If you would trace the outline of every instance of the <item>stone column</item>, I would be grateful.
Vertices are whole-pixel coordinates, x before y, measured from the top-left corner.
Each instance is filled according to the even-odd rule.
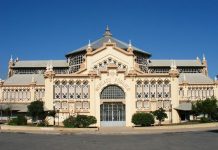
[[[178,76],[179,78],[179,73],[177,69],[175,68],[171,68],[171,71],[170,69],[169,74],[171,77],[170,81],[171,85],[171,98],[172,102],[171,100],[172,108],[172,123],[178,123],[180,122],[180,118],[178,113],[176,109],[174,108],[177,108],[179,105],[179,81]]]
[[[135,82],[134,77],[130,77],[132,78],[125,79],[125,83],[129,83],[127,84],[131,87],[126,88],[125,94],[126,94],[125,100],[126,116],[126,126],[129,127],[133,126],[132,121],[131,123],[132,117],[132,116],[135,112],[135,105],[136,107],[135,102],[136,102],[135,99]]]
[[[31,102],[32,102],[36,100],[35,97],[35,89],[36,83],[33,79],[30,85],[30,90],[31,100],[30,98]]]
[[[45,79],[45,94],[44,103],[45,109],[52,110],[53,110],[53,83],[55,74],[54,71],[50,70],[52,71],[46,71],[44,75]]]

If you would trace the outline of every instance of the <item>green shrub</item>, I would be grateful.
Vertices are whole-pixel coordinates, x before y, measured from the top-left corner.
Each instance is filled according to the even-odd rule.
[[[26,117],[22,115],[18,115],[17,117],[12,119],[9,123],[9,125],[27,125],[27,121]]]
[[[132,123],[136,124],[134,125],[147,126],[152,126],[150,125],[154,124],[154,118],[152,114],[148,113],[135,113],[132,117]]]
[[[88,125],[95,124],[97,122],[96,118],[93,116],[82,115],[78,115],[76,118],[75,126],[81,128],[85,128],[90,126]]]
[[[84,128],[88,127],[92,124],[95,124],[97,121],[95,117],[93,116],[81,115],[79,115],[76,117],[71,116],[63,121],[64,126],[70,128],[76,127],[80,128]]]
[[[210,119],[209,119],[205,117],[201,117],[200,122],[201,123],[207,123],[211,122]]]
[[[72,128],[75,127],[75,122],[76,118],[72,116],[70,116],[70,117],[64,120],[63,122],[64,126],[68,128]]]

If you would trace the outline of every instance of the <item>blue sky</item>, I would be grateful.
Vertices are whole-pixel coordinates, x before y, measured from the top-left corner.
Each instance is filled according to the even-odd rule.
[[[218,72],[218,61],[217,57],[218,51],[218,0],[126,0],[36,0],[0,0],[0,78],[5,78],[7,74],[8,61],[12,54],[14,58],[19,57],[20,60],[57,59],[65,59],[65,54],[70,51],[87,44],[89,40],[93,41],[101,37],[107,24],[109,25],[114,37],[127,42],[131,40],[133,45],[152,53],[152,59],[195,59],[198,55],[201,59],[204,52],[208,61],[210,77],[214,77]]]

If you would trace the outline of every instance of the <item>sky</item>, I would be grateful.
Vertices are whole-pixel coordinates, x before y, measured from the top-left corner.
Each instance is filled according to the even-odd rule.
[[[114,37],[123,41],[127,42],[131,40],[133,45],[146,51],[152,54],[152,59],[196,59],[197,56],[202,59],[202,55],[205,54],[209,68],[209,75],[213,78],[218,72],[218,0],[0,0],[0,78],[5,79],[7,76],[8,62],[12,54],[13,58],[17,57],[21,60],[40,60],[65,59],[65,54],[82,46],[88,44],[89,40],[93,41],[101,37],[104,32],[106,26],[108,24]]]

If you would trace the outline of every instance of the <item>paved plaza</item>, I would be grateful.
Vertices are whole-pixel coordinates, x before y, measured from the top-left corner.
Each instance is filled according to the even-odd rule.
[[[81,134],[61,135],[63,134],[55,135],[37,134],[15,133],[0,133],[0,149],[3,150],[65,150],[63,149],[72,150],[150,150],[161,150],[159,149],[168,150],[192,150],[196,149],[203,150],[213,149],[217,149],[218,145],[218,129],[213,131],[204,131],[188,132],[166,133],[155,134],[123,135],[111,135],[89,134]]]

